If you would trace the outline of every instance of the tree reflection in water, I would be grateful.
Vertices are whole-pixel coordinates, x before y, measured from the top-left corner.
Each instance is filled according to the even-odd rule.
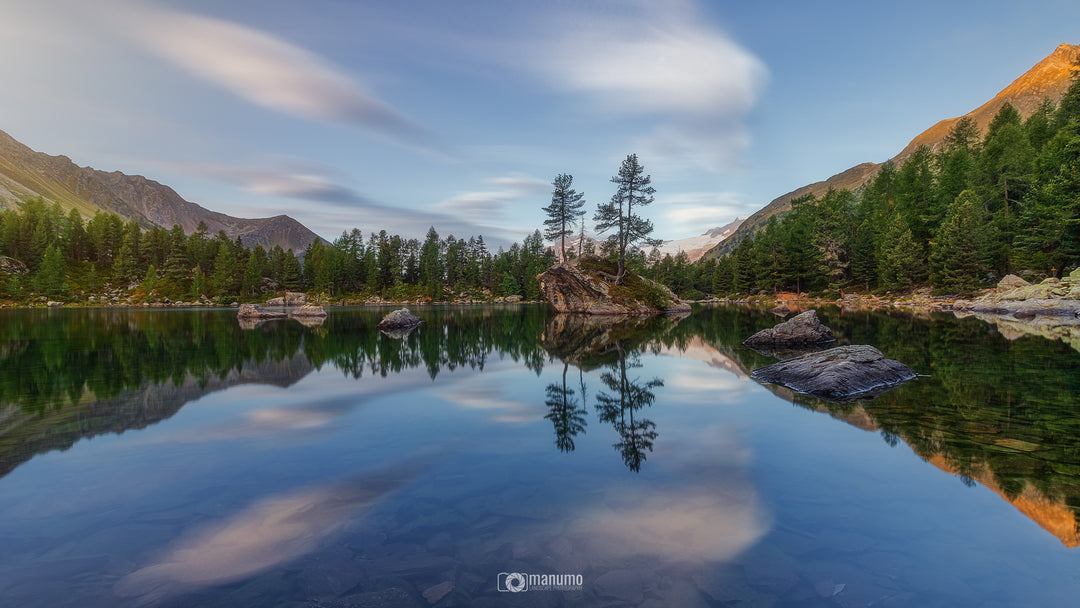
[[[617,343],[618,360],[613,366],[614,370],[603,373],[600,379],[613,394],[602,392],[597,395],[597,410],[602,421],[612,424],[620,436],[620,441],[612,445],[620,452],[625,465],[634,472],[640,471],[641,464],[648,458],[646,452],[651,452],[657,435],[655,422],[641,416],[637,411],[653,404],[655,396],[651,389],[664,386],[663,380],[657,378],[644,382],[636,378],[630,380],[627,370],[643,367],[636,352],[627,352],[621,343]]]

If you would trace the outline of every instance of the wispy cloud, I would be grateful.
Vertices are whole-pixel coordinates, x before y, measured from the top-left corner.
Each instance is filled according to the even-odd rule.
[[[373,131],[406,145],[431,150],[436,148],[432,135],[389,104],[380,100],[366,90],[353,78],[318,55],[271,34],[248,26],[206,16],[142,7],[129,13],[128,19],[135,22],[125,29],[142,46],[195,76],[222,88],[252,103],[291,115],[345,124]]]
[[[768,78],[768,69],[762,61],[702,15],[702,11],[693,0],[672,0],[664,2],[639,2],[611,7],[596,2],[540,20],[541,26],[526,57],[526,64],[557,90],[582,96],[595,113],[611,119],[642,118],[653,121],[649,131],[632,143],[645,157],[665,159],[666,168],[728,172],[737,167],[751,140],[743,121],[756,104]]]
[[[352,188],[341,183],[343,179],[330,169],[310,162],[285,160],[273,162],[267,166],[236,165],[203,163],[178,165],[181,170],[213,179],[236,186],[247,192],[259,195],[323,203],[348,207],[368,207],[379,205]]]
[[[505,176],[485,179],[485,184],[490,184],[495,189],[481,190],[459,193],[439,203],[439,207],[451,212],[486,217],[499,216],[507,206],[521,199],[538,197],[551,189],[551,183],[541,179],[523,176]]]
[[[534,65],[556,86],[595,95],[607,112],[616,109],[629,112],[692,113],[705,116],[744,114],[753,106],[767,76],[767,69],[759,59],[720,30],[705,25],[691,1],[642,2],[618,13],[611,11],[580,12],[559,17],[557,27],[546,28]]]
[[[757,209],[752,204],[744,202],[739,194],[728,192],[675,192],[659,196],[653,208],[658,216],[658,231],[662,232],[666,238],[673,238],[673,235],[699,235],[706,229],[726,224],[738,216],[747,216]]]

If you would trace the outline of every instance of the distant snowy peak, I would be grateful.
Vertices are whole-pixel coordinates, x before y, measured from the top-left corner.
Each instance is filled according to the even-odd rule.
[[[704,253],[731,236],[746,219],[743,215],[726,225],[712,228],[701,235],[677,240],[666,241],[657,248],[662,256],[668,254],[675,256],[681,251],[686,253],[691,262],[696,262]]]

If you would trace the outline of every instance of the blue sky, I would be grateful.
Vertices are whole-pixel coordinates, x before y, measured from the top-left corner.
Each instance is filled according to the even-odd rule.
[[[644,210],[662,239],[682,239],[754,211],[781,194],[866,161],[884,161],[938,119],[964,114],[990,98],[1063,42],[1080,43],[1080,2],[852,2],[549,1],[545,2],[262,0],[151,2],[132,0],[0,0],[0,128],[38,151],[67,155],[80,165],[144,175],[173,187],[185,198],[217,211],[250,218],[287,213],[330,240],[351,227],[421,237],[432,224],[442,236],[482,235],[497,245],[519,240],[541,224],[555,174],[569,172],[592,209],[614,193],[610,179],[627,153],[636,153],[654,180],[656,203]]]

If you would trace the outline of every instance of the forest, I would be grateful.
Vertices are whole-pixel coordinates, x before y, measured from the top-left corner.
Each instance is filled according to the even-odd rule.
[[[33,296],[59,298],[130,289],[138,302],[154,297],[178,300],[254,301],[265,298],[265,294],[287,289],[311,292],[327,298],[379,296],[393,301],[423,299],[438,301],[454,298],[482,299],[517,295],[529,300],[540,299],[536,277],[553,263],[553,253],[544,246],[539,230],[506,250],[488,251],[482,236],[458,239],[451,235],[442,239],[432,227],[423,241],[388,234],[385,230],[365,238],[358,228],[345,232],[331,244],[317,239],[299,256],[276,245],[268,251],[261,245],[247,248],[239,239],[231,239],[223,232],[208,236],[204,225],[188,236],[178,225],[169,230],[157,226],[147,230],[112,213],[99,213],[86,222],[75,209],[65,214],[58,204],[49,206],[39,198],[23,202],[19,209],[0,212],[0,254],[26,263],[27,274],[9,273],[0,283],[0,297],[22,302]]]
[[[834,293],[842,289],[863,292],[903,291],[930,286],[939,294],[961,294],[991,286],[1008,272],[1033,277],[1059,276],[1080,263],[1080,80],[1073,84],[1057,107],[1047,100],[1025,120],[1013,106],[1005,103],[982,136],[970,117],[958,120],[937,152],[920,146],[899,167],[888,161],[859,192],[831,190],[819,198],[807,196],[792,201],[792,210],[780,218],[774,217],[752,238],[745,238],[731,254],[700,264],[694,280],[696,289],[721,294],[747,294],[778,291]]]
[[[792,201],[792,209],[737,245],[732,253],[692,264],[685,254],[661,256],[652,245],[652,224],[631,210],[651,203],[653,190],[635,154],[628,156],[614,181],[620,188],[610,203],[599,205],[594,219],[598,232],[622,225],[601,244],[600,251],[624,268],[665,284],[683,298],[730,297],[791,291],[833,297],[843,290],[866,293],[903,292],[928,286],[939,294],[967,294],[992,285],[1008,272],[1032,278],[1059,275],[1080,264],[1080,81],[1076,81],[1057,106],[1047,100],[1027,118],[1005,103],[983,134],[969,117],[958,120],[938,150],[920,146],[899,165],[886,161],[875,176],[857,191],[831,190],[819,198],[809,195]],[[189,236],[178,226],[145,228],[107,212],[88,219],[35,198],[0,213],[0,254],[24,262],[27,273],[0,273],[0,298],[19,303],[41,298],[73,300],[120,289],[135,302],[166,298],[173,300],[256,301],[272,291],[301,290],[327,300],[348,301],[377,297],[392,301],[488,300],[516,295],[528,301],[542,299],[536,277],[554,263],[558,254],[544,239],[559,244],[558,258],[597,253],[593,242],[584,238],[583,196],[571,188],[572,176],[558,175],[543,235],[539,229],[506,250],[489,251],[482,237],[441,237],[433,226],[423,240],[373,231],[367,238],[355,227],[330,243],[315,241],[300,255],[279,248],[248,247],[222,232],[210,236],[203,225]],[[565,242],[580,233],[576,250]]]

